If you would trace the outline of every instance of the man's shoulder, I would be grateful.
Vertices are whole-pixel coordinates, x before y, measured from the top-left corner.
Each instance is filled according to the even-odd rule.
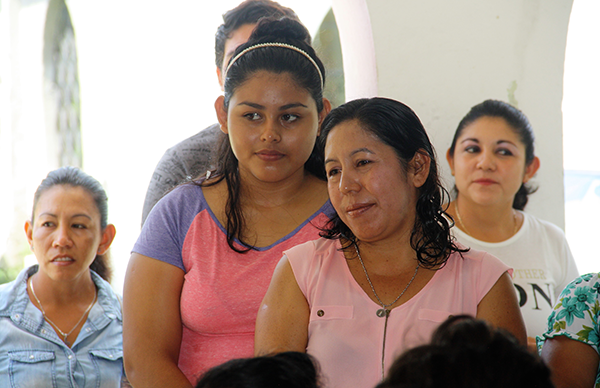
[[[209,146],[209,149],[213,149],[215,144],[223,133],[220,129],[219,124],[214,124],[181,141],[175,145],[168,149],[166,153],[196,150],[204,147]]]
[[[224,134],[220,129],[219,124],[214,124],[201,131],[166,150],[156,167],[152,176],[147,192],[143,212],[142,219],[145,220],[150,211],[162,196],[172,188],[185,181],[197,177],[206,173],[206,171],[212,169],[217,158],[217,153],[218,145]]]

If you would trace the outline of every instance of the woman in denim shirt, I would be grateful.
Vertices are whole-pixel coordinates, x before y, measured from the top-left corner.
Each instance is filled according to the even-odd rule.
[[[122,319],[120,301],[108,282],[110,275],[106,253],[115,235],[115,227],[107,223],[107,197],[101,185],[93,178],[73,167],[63,167],[48,174],[35,193],[32,220],[25,223],[25,230],[38,264],[22,271],[15,281],[0,287],[0,387],[118,387],[124,382],[122,362]]]

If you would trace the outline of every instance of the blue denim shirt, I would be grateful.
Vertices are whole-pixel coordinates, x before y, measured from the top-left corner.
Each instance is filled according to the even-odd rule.
[[[0,387],[86,387],[103,388],[120,386],[123,372],[122,327],[122,318],[120,302],[108,283],[92,271],[92,278],[97,287],[98,297],[72,348],[68,347],[45,320],[40,310],[31,303],[27,293],[27,278],[38,271],[39,266],[35,265],[22,271],[14,282],[0,286]]]

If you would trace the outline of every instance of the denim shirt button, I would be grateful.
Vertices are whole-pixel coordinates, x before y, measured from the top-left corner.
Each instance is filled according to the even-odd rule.
[[[16,314],[12,317],[16,320],[19,321],[21,316],[20,314]]]
[[[72,355],[68,355],[67,359],[68,358],[70,360],[74,357]]]
[[[33,359],[36,357],[34,355],[30,355],[29,358],[29,359]]]
[[[41,332],[42,334],[46,334],[46,330],[44,329],[42,329]]]
[[[88,328],[86,328],[86,332],[89,332],[87,333],[91,332],[91,330],[88,326]]]

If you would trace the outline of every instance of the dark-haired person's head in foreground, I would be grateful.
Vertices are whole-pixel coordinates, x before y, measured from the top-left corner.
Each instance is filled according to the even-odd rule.
[[[434,333],[431,343],[411,349],[400,356],[391,367],[387,378],[375,388],[436,388],[440,387],[455,388],[527,388],[531,387],[544,388],[554,388],[550,378],[550,371],[536,354],[531,353],[506,330],[494,328],[486,322],[466,315],[449,317]]]
[[[197,383],[196,388],[294,388],[320,388],[318,369],[312,357],[305,353],[293,352],[285,352],[277,354],[253,358],[235,359],[213,368],[206,372]]]

